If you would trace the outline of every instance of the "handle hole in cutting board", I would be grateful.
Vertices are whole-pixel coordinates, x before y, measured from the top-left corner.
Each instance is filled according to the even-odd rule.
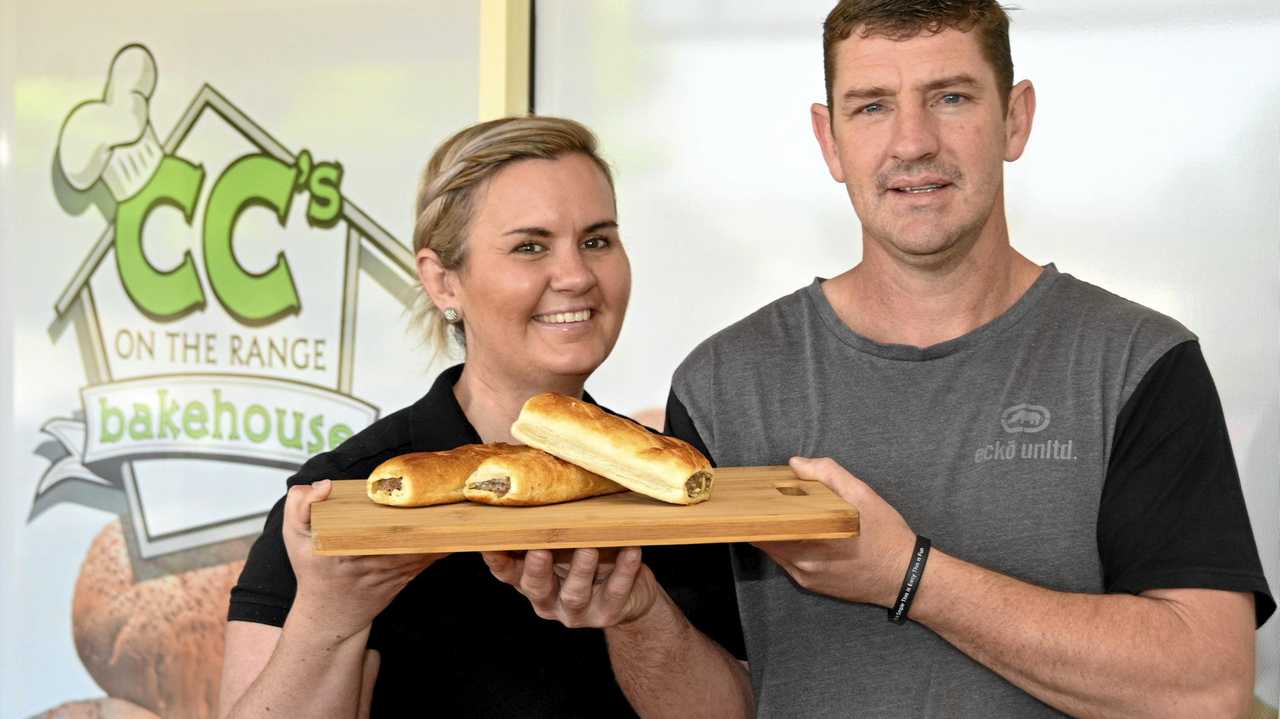
[[[807,496],[808,493],[801,487],[796,485],[775,485],[775,489],[780,493],[789,496]]]

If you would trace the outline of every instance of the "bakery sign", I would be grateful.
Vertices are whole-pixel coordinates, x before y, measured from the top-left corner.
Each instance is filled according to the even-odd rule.
[[[35,487],[31,520],[59,503],[79,503],[113,511],[128,519],[138,556],[145,559],[257,533],[264,510],[262,488],[250,499],[235,496],[245,477],[277,479],[316,452],[331,449],[378,417],[378,408],[352,393],[358,291],[363,275],[402,290],[414,278],[412,254],[345,196],[342,164],[304,149],[292,152],[210,85],[202,87],[163,141],[151,121],[149,104],[157,87],[157,63],[148,48],[134,44],[120,49],[110,63],[102,93],[67,110],[56,147],[54,190],[62,201],[98,204],[107,222],[55,303],[56,322],[73,329],[88,381],[80,390],[80,406],[43,424],[49,439],[37,451],[52,462]],[[279,495],[284,485],[271,480],[265,496]]]

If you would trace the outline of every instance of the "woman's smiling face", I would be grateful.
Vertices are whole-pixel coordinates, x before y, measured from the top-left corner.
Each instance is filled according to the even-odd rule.
[[[602,170],[587,155],[572,153],[553,159],[525,159],[506,165],[478,189],[467,235],[466,258],[452,280],[465,324],[467,361],[498,371],[517,383],[544,384],[548,379],[573,377],[585,380],[609,355],[619,335],[630,295],[630,264],[619,237],[613,191]]]

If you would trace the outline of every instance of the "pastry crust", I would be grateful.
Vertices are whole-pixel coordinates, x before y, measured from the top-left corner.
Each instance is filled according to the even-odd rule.
[[[558,503],[625,491],[625,487],[533,447],[514,447],[509,451],[485,459],[466,481],[463,493],[467,500],[485,504],[511,506],[532,506]]]
[[[481,445],[472,444],[441,452],[415,452],[397,456],[379,465],[367,478],[367,496],[376,503],[402,507],[417,507],[453,503],[464,501],[463,489],[467,478],[486,459],[517,447],[504,444]]]
[[[678,504],[694,504],[705,500],[710,496],[713,480],[712,468],[707,458],[687,442],[653,433],[636,423],[607,413],[593,404],[554,393],[545,393],[529,398],[511,429],[513,437],[527,445],[538,448],[567,461],[612,480],[632,490],[663,501]]]

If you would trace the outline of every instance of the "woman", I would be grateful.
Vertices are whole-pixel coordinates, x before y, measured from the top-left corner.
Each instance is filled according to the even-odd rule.
[[[498,120],[469,127],[443,143],[426,166],[419,192],[414,240],[419,275],[427,296],[422,318],[439,347],[451,331],[466,347],[466,363],[443,372],[423,399],[377,422],[335,450],[312,458],[289,482],[290,492],[272,511],[231,597],[220,705],[222,716],[352,717],[374,715],[491,716],[627,716],[633,713],[612,675],[602,633],[538,619],[523,596],[495,580],[479,555],[355,557],[318,557],[310,550],[309,507],[329,494],[330,478],[361,478],[389,457],[412,451],[439,451],[474,442],[513,442],[508,430],[527,397],[550,390],[589,400],[583,383],[611,352],[620,331],[630,292],[630,266],[619,237],[611,176],[588,129],[565,119],[533,117]],[[624,583],[649,572],[635,548],[622,553],[616,574]],[[664,584],[677,585],[694,575],[680,556],[668,554],[673,571],[655,570]]]

